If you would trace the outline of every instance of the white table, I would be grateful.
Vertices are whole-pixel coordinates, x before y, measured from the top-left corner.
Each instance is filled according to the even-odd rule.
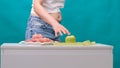
[[[32,45],[28,45],[13,43],[4,43],[1,47],[1,68],[113,68],[113,46],[109,45],[99,44],[94,45],[96,46],[51,46],[46,46]]]

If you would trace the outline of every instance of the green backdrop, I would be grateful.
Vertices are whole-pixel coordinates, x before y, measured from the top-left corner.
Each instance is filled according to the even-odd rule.
[[[95,41],[98,43],[100,43],[112,45],[114,46],[114,52],[113,50],[114,56],[114,68],[120,68],[120,0],[66,0],[65,7],[62,11],[63,19],[62,24],[68,28],[71,33],[77,37],[77,41],[81,41],[88,40]],[[0,0],[1,1],[0,4],[0,44],[5,43],[14,43],[24,40],[26,26],[27,24],[27,20],[29,16],[31,7],[31,0]],[[66,35],[65,35],[61,37],[62,41],[64,41],[64,39]]]

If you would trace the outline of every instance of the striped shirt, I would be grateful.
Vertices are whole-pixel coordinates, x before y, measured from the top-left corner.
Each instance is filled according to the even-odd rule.
[[[64,6],[64,2],[66,1],[62,0],[44,0],[43,2],[43,6],[48,13],[53,13],[60,12],[60,8],[63,8]],[[35,13],[33,7],[33,3],[32,5],[32,8],[31,13]],[[34,4],[34,0],[33,1]]]

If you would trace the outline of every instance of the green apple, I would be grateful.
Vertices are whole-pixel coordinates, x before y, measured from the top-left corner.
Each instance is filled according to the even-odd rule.
[[[70,35],[66,37],[65,40],[66,43],[76,43],[76,37],[74,35]]]

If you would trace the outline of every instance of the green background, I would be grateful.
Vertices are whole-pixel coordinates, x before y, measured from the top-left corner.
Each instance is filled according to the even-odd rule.
[[[68,28],[71,33],[72,34],[76,36],[78,42],[79,41],[83,41],[88,40],[95,41],[98,43],[100,43],[112,45],[114,46],[113,54],[114,52],[114,68],[120,68],[120,0],[66,0],[65,6],[62,10],[63,19],[62,24],[67,28]],[[27,23],[28,18],[30,13],[31,7],[31,0],[0,0],[0,44],[5,43],[14,43],[24,40],[25,35],[25,31]],[[65,35],[61,37],[62,41],[64,41],[64,39],[66,35]]]

